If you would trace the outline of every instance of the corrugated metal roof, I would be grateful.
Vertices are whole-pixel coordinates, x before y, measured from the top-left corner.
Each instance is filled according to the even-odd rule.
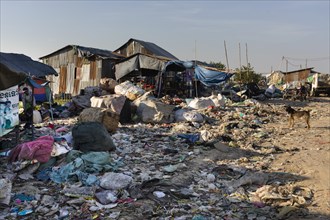
[[[131,38],[123,45],[119,48],[113,51],[116,51],[120,50],[125,47],[132,42],[132,41],[137,42],[140,44],[149,51],[153,53],[156,56],[164,57],[176,60],[178,60],[178,58],[177,58],[173,55],[167,51],[155,44],[150,42],[146,42],[144,41]]]
[[[311,70],[311,72],[314,67],[310,67],[312,68],[308,68],[296,70],[288,72],[281,72],[286,75],[287,74],[295,73],[300,72],[306,71],[307,70]]]
[[[103,59],[108,59],[106,58],[115,59],[121,59],[125,57],[126,56],[121,55],[111,51],[102,49],[94,48],[90,47],[86,47],[77,45],[68,45],[56,51],[44,56],[39,58],[40,59],[44,59],[68,50],[74,49],[77,54],[82,57],[87,57],[97,56]]]

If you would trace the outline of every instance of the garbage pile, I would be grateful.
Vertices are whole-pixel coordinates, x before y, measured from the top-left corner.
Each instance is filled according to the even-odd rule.
[[[274,158],[273,155],[284,150],[272,144],[271,137],[276,129],[265,129],[263,125],[271,122],[282,115],[283,111],[277,106],[263,104],[253,99],[248,99],[243,102],[233,102],[220,95],[190,100],[179,100],[157,99],[150,93],[135,93],[131,90],[126,94],[132,105],[132,123],[120,123],[125,119],[121,113],[126,101],[105,97],[84,106],[79,116],[38,124],[35,129],[35,140],[30,140],[22,133],[21,143],[13,147],[1,149],[0,196],[1,211],[0,219],[15,219],[21,216],[30,219],[43,219],[47,217],[54,219],[192,219],[281,219],[293,212],[303,214],[314,197],[311,190],[294,186],[295,176],[270,171],[269,165]],[[90,108],[89,112],[83,112]]]

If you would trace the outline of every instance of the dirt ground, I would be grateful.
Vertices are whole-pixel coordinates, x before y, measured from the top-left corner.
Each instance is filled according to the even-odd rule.
[[[308,207],[310,215],[309,219],[330,219],[330,97],[319,97],[317,98],[311,98],[309,102],[272,101],[271,103],[277,105],[289,104],[298,109],[311,109],[311,128],[307,129],[305,124],[302,120],[298,120],[293,129],[289,128],[286,114],[276,122],[270,123],[266,126],[269,129],[275,128],[275,134],[273,137],[273,144],[283,149],[290,150],[276,155],[269,169],[273,171],[290,173],[301,177],[301,180],[295,183],[295,184],[312,189],[314,196],[312,205]],[[296,219],[294,216],[292,219]]]

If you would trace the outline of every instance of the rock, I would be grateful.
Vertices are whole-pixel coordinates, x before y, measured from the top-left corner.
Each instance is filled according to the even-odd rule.
[[[213,174],[208,174],[207,176],[207,180],[210,184],[211,183],[215,181],[215,175]]]
[[[133,180],[132,177],[129,176],[121,173],[117,173],[109,172],[110,173],[106,173],[101,177],[100,182],[100,186],[105,189],[114,190],[123,189],[128,187],[132,181]]]
[[[106,205],[110,203],[114,203],[117,199],[116,192],[111,190],[107,190],[103,191],[95,193],[95,195],[98,200],[101,204]]]
[[[159,191],[154,191],[153,194],[155,196],[158,198],[162,198],[166,196],[167,195],[163,192]]]

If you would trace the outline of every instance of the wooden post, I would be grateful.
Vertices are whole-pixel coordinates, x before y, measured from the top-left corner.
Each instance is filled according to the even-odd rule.
[[[31,90],[32,98],[31,104],[32,108],[32,114],[31,119],[28,120],[31,120],[31,128],[32,138],[32,142],[35,138],[34,129],[34,120],[33,122],[34,114],[34,99],[35,101],[34,94],[34,87],[30,81],[29,81],[28,85],[31,87],[32,91]]]
[[[227,70],[229,70],[230,69],[228,59],[227,50],[226,46],[226,42],[224,41],[225,54],[226,58]]]
[[[161,88],[162,84],[163,72],[161,71],[159,76],[158,83],[158,91],[157,98],[160,98],[161,94]]]
[[[286,83],[288,83],[288,61],[286,58]]]
[[[288,71],[288,60],[286,58],[286,74]]]
[[[195,41],[195,69],[197,65],[197,52],[196,39]],[[195,92],[197,98],[198,96],[198,87],[196,78],[194,76],[195,80]]]
[[[249,64],[248,57],[248,53],[247,42],[246,45],[246,55],[247,69],[247,77],[249,80]]]
[[[241,84],[242,78],[242,74],[241,73],[242,69],[241,66],[242,68],[241,61],[241,47],[239,42],[239,59],[240,73],[240,86]]]

